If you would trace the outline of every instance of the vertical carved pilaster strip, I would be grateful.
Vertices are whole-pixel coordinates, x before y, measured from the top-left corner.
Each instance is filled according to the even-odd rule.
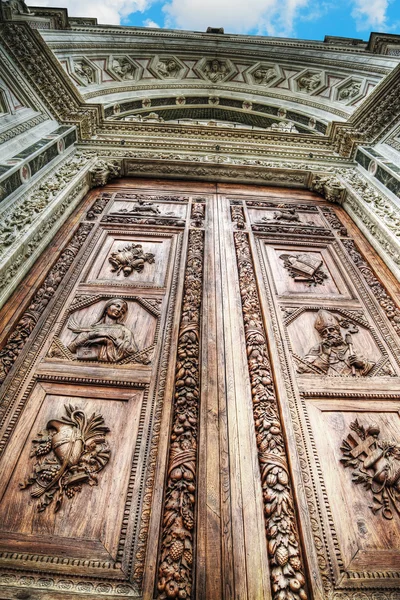
[[[158,584],[159,599],[174,598],[190,598],[192,589],[193,539],[196,478],[199,400],[200,394],[200,373],[199,369],[200,349],[200,321],[202,293],[204,245],[204,233],[200,230],[190,230],[180,326],[178,341],[173,415],[163,519],[163,525]]]
[[[263,495],[265,525],[273,595],[274,600],[306,600],[305,580],[302,560],[287,458],[280,416],[272,376],[269,356],[248,237],[244,232],[236,232],[234,236],[246,342],[248,365],[252,391],[253,410]]]
[[[231,215],[232,221],[234,221],[235,222],[238,229],[244,229],[245,225],[245,219],[244,215],[243,208],[242,206],[231,205]]]
[[[93,224],[82,223],[55,264],[51,269],[41,286],[37,291],[28,308],[24,313],[18,322],[0,353],[0,385],[2,384],[35,327],[39,319],[58,288],[93,227]]]

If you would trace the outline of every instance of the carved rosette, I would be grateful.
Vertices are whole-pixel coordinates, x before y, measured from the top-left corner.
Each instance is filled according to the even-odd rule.
[[[263,495],[265,525],[273,595],[274,600],[307,600],[303,566],[288,464],[279,411],[273,383],[270,362],[248,238],[244,232],[236,232],[234,237],[239,277],[239,283],[246,340],[247,358],[252,391],[253,410]]]
[[[189,234],[188,254],[185,275],[183,301],[178,343],[173,416],[163,519],[163,525],[158,585],[158,600],[169,598],[190,598],[192,589],[193,539],[196,481],[196,469],[200,383],[199,359],[200,345],[200,321],[202,293],[204,241],[204,233],[200,230],[191,230]]]

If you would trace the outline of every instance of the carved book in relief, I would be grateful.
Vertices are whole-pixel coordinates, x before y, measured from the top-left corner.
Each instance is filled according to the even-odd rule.
[[[4,332],[0,340],[0,597],[63,600],[78,598],[253,600],[400,600],[400,312],[395,298],[396,282],[343,210],[309,191],[221,184],[124,180],[90,193],[28,276],[35,287],[22,286],[0,312]],[[203,69],[209,81],[223,81],[229,74],[229,64],[209,59]],[[157,67],[163,78],[174,78],[181,65],[170,61]]]

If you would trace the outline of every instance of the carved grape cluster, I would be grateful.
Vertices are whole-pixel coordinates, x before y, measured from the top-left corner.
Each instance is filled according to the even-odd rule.
[[[239,281],[245,330],[248,365],[252,390],[253,408],[259,463],[261,474],[268,553],[271,567],[271,580],[274,600],[306,600],[305,579],[303,572],[293,499],[288,470],[284,441],[272,377],[268,351],[247,235],[243,233],[235,233],[235,242],[239,274]]]
[[[200,307],[201,309],[204,232],[197,230],[190,230],[188,255],[185,278],[183,304],[178,343],[175,383],[174,410],[169,459],[166,499],[164,508],[163,529],[158,585],[159,599],[174,598],[190,598],[192,586],[194,509],[195,502],[198,412],[200,390],[199,355]]]

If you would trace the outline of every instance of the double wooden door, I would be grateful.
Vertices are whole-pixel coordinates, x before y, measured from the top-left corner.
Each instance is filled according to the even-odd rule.
[[[400,596],[400,376],[398,290],[394,280],[343,210],[304,190],[201,183],[121,180],[118,184],[91,192],[60,232],[2,312],[0,479],[0,598],[43,600],[82,598],[156,598],[320,600],[397,600]]]

